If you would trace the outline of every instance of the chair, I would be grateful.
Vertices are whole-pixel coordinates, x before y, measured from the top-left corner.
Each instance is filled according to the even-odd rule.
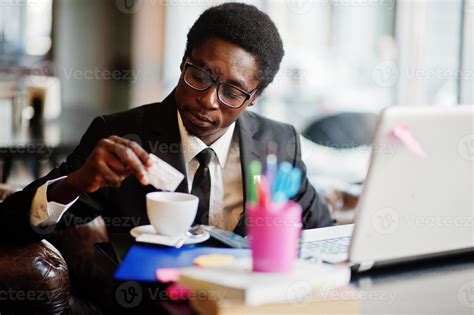
[[[371,145],[377,121],[377,114],[367,113],[347,112],[325,117],[317,120],[310,124],[302,133],[303,136],[312,141],[318,144],[329,147],[339,149],[349,149],[364,145]]]
[[[320,145],[336,149],[353,149],[362,146],[371,146],[378,118],[378,115],[370,113],[346,112],[324,117],[315,121],[308,126],[302,133],[304,137]],[[332,187],[330,189],[326,188],[326,192],[323,196],[323,200],[329,207],[333,218],[339,224],[348,224],[354,222],[355,209],[358,202],[359,196],[347,191],[341,191]]]
[[[0,314],[19,313],[50,314],[102,314],[104,310],[98,305],[102,304],[105,293],[102,284],[109,282],[100,271],[96,270],[96,265],[94,261],[94,243],[109,241],[105,223],[101,216],[97,218],[85,225],[81,225],[58,231],[52,238],[31,244],[12,245],[0,243],[0,295]],[[15,190],[6,185],[0,185],[0,202]]]

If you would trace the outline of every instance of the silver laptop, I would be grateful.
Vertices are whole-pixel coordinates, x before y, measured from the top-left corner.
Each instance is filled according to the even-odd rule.
[[[356,271],[364,271],[378,265],[384,265],[428,257],[474,251],[474,231],[473,226],[474,206],[473,202],[474,188],[474,106],[434,107],[406,107],[398,106],[386,109],[380,117],[373,145],[370,165],[367,178],[356,211],[355,224],[316,229],[304,231],[301,255],[302,259],[319,259],[331,263],[347,263]]]

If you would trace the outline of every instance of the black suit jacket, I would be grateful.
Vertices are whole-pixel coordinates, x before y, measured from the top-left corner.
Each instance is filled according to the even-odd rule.
[[[26,241],[41,239],[53,232],[54,228],[50,229],[31,228],[29,221],[29,209],[37,189],[48,180],[67,175],[81,167],[100,139],[113,135],[124,137],[138,142],[146,151],[151,152],[186,174],[177,119],[177,110],[173,92],[163,102],[146,105],[119,113],[95,118],[75,149],[59,167],[55,168],[46,176],[33,182],[23,190],[12,195],[0,205],[0,233],[11,239]],[[332,224],[327,208],[321,202],[317,194],[306,178],[306,168],[301,159],[299,136],[292,126],[267,119],[245,110],[238,119],[235,130],[238,134],[242,170],[244,203],[247,195],[246,179],[247,167],[250,161],[256,159],[264,163],[266,155],[266,144],[271,140],[278,144],[278,161],[287,161],[303,170],[304,174],[300,191],[293,199],[303,207],[303,228],[311,228],[327,226]],[[103,216],[109,231],[126,231],[137,225],[149,224],[146,213],[145,196],[148,192],[157,190],[150,186],[142,186],[134,176],[129,176],[118,189],[102,189],[94,193],[81,195],[78,201],[74,203],[61,219],[57,228],[61,228],[89,222],[99,215]],[[245,211],[234,232],[245,235]],[[185,178],[176,191],[188,192],[187,181]]]

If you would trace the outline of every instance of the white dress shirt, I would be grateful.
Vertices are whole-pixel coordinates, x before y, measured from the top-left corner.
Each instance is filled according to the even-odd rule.
[[[62,204],[52,201],[47,201],[47,188],[49,185],[61,180],[62,180],[68,176],[64,176],[48,181],[38,188],[33,198],[30,210],[30,224],[33,226],[49,226],[58,223],[65,211],[78,200],[78,196],[74,200],[67,204]]]
[[[233,230],[238,223],[243,212],[243,187],[239,147],[237,138],[234,134],[235,126],[234,122],[224,134],[210,146],[217,155],[209,164],[209,169],[211,178],[210,207],[209,224],[222,229]],[[63,215],[67,210],[78,198],[65,205],[52,201],[47,200],[47,186],[66,177],[62,177],[48,181],[38,188],[31,205],[30,212],[30,224],[33,226],[46,226],[57,224]],[[188,183],[189,193],[192,189],[192,183],[196,172],[199,166],[199,162],[195,158],[196,155],[208,146],[198,138],[189,134],[183,124],[179,112],[177,112],[181,142],[186,168],[186,174]]]
[[[233,230],[238,223],[243,212],[243,187],[239,146],[238,139],[234,133],[235,127],[235,121],[221,137],[209,146],[217,155],[209,162],[209,170],[211,178],[211,185],[209,209],[209,224],[216,227],[227,230]],[[186,174],[189,192],[192,190],[192,185],[195,173],[199,167],[199,163],[195,156],[208,146],[201,140],[197,137],[189,134],[185,128],[178,111],[178,121],[185,164],[186,166]]]

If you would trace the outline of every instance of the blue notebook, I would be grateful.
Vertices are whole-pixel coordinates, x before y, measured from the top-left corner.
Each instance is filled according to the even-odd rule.
[[[193,265],[193,261],[198,255],[219,254],[231,255],[235,257],[245,257],[250,255],[250,251],[246,249],[220,248],[208,247],[183,247],[179,249],[172,247],[153,247],[142,245],[133,245],[130,249],[120,265],[116,271],[114,276],[115,280],[124,281],[133,281],[156,282],[155,270],[159,268],[181,268],[188,267]]]

